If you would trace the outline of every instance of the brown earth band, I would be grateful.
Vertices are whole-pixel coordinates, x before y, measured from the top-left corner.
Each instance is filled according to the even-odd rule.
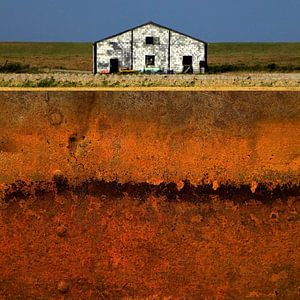
[[[198,186],[191,185],[189,181],[183,182],[180,187],[175,182],[167,183],[161,183],[157,185],[146,183],[129,183],[121,184],[117,182],[107,182],[90,179],[76,186],[70,185],[68,179],[60,176],[55,178],[52,182],[32,182],[28,184],[23,181],[18,181],[10,185],[4,185],[0,193],[0,199],[4,205],[16,201],[22,201],[33,198],[37,198],[43,194],[53,195],[54,196],[60,194],[73,193],[77,195],[91,195],[97,197],[104,195],[108,197],[114,197],[121,198],[127,196],[143,200],[151,196],[160,197],[164,197],[166,201],[184,201],[196,203],[206,202],[208,198],[215,196],[222,200],[230,199],[235,202],[241,204],[249,201],[256,200],[262,203],[270,203],[279,199],[283,201],[287,201],[289,197],[295,197],[300,196],[300,185],[293,185],[289,184],[274,186],[272,185],[258,184],[254,187],[250,185],[242,185],[238,187],[228,183],[224,185],[203,184]]]

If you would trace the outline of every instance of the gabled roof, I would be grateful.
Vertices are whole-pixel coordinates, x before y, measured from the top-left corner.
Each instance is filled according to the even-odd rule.
[[[126,30],[117,34],[112,35],[94,42],[94,44],[110,39],[117,36],[125,33],[136,29],[142,27],[146,25],[154,25],[158,27],[166,29],[179,34],[190,38],[202,43],[207,44],[205,41],[199,39],[183,33],[170,28],[156,23],[152,21],[150,21],[146,23],[140,25]]]

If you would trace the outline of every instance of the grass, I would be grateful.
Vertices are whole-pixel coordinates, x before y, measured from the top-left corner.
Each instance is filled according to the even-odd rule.
[[[0,65],[0,73],[34,73],[38,72],[38,68],[33,68],[29,66],[31,65],[26,65],[21,63],[17,63],[13,62],[14,63],[10,63],[7,61],[2,65]]]
[[[209,65],[213,70],[214,68],[218,71],[223,69],[223,72],[230,71],[248,71],[252,72],[257,71],[264,71],[268,72],[273,71],[287,72],[300,71],[300,43],[214,43],[208,45],[208,51]]]
[[[294,65],[278,65],[274,63],[271,63],[266,65],[264,64],[248,65],[242,64],[238,64],[210,65],[207,73],[214,74],[220,73],[237,72],[286,72],[284,73],[291,72],[299,72],[300,70],[300,66]]]
[[[208,61],[210,68],[210,72],[215,73],[233,72],[248,71],[252,72],[259,71],[268,71],[292,72],[300,70],[300,42],[298,43],[212,43],[208,45]],[[31,68],[39,68],[60,69],[92,71],[92,43],[52,43],[2,42],[0,45],[0,66],[6,63],[27,65]]]
[[[55,42],[51,43],[47,42],[43,43],[25,42],[4,42],[0,44],[0,56],[4,56],[8,55],[15,56],[26,56],[24,57],[33,56],[50,56],[54,57],[59,56],[86,56],[91,55],[91,44],[87,43],[67,43]]]
[[[69,81],[57,81],[53,76],[35,81],[29,80],[28,79],[24,81],[17,84],[13,84],[12,82],[2,81],[0,81],[0,87],[76,87],[81,86],[81,84],[77,82],[77,83]]]
[[[43,43],[21,42],[0,42],[0,64],[4,64],[7,60],[10,63],[21,63],[34,68],[66,69],[73,70],[92,70],[92,45],[89,43]]]

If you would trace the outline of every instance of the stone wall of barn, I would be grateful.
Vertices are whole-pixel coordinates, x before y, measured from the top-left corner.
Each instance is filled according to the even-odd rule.
[[[165,74],[169,69],[169,38],[170,40],[170,69],[176,73],[181,73],[183,70],[183,56],[192,56],[194,73],[199,73],[199,64],[201,60],[205,60],[205,44],[192,38],[153,24],[147,24],[142,26],[105,40],[101,41],[97,43],[97,50],[96,57],[97,73],[104,70],[109,72],[110,66],[110,59],[117,58],[119,61],[119,67],[130,69],[132,65],[134,70],[143,71],[146,66],[146,55],[155,55],[155,67],[159,67]],[[154,44],[146,44],[146,37],[154,37]],[[131,56],[131,49],[133,49],[133,53]]]
[[[184,35],[171,31],[171,40],[170,45],[171,43],[170,52],[170,69],[177,73],[181,73],[183,70],[183,56],[192,56],[193,68],[194,73],[200,73],[200,61],[205,61],[205,44]]]
[[[133,31],[133,42],[134,48],[133,55],[134,59],[133,68],[136,70],[143,70],[145,67],[145,59],[146,55],[155,55],[155,67],[159,67],[164,72],[168,72],[168,52],[169,34],[169,30],[164,28],[149,24],[138,28]],[[146,44],[146,37],[151,36],[154,38],[154,44]]]
[[[131,32],[129,31],[106,40],[97,43],[97,73],[104,70],[109,71],[110,67],[110,59],[118,58],[119,62],[119,67],[121,68],[125,67],[130,68],[131,66]]]

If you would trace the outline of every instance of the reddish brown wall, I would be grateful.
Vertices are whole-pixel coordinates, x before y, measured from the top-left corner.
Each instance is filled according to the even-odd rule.
[[[108,193],[84,195],[67,192],[62,195],[55,196],[47,194],[38,197],[12,203],[4,209],[0,209],[0,299],[164,299],[300,299],[300,196],[267,203],[250,200],[245,204],[215,197],[207,197],[204,202],[175,201],[171,202],[164,197],[151,196],[145,199],[130,196],[112,197]],[[59,287],[65,285],[69,289],[64,295]]]
[[[20,179],[25,181],[50,180],[57,169],[72,181],[77,178],[79,182],[91,177],[108,181],[116,179],[120,182],[146,182],[156,184],[162,182],[175,182],[181,187],[181,181],[188,180],[195,185],[214,182],[216,185],[230,181],[235,184],[257,182],[288,183],[299,183],[300,153],[300,92],[281,91],[225,91],[173,92],[169,91],[151,92],[43,92],[0,92],[0,170],[0,183],[10,183]]]
[[[260,92],[231,91],[204,92],[0,92],[0,265],[0,299],[217,299],[300,299],[300,195],[299,191],[300,135],[300,109],[299,92],[264,91]]]

